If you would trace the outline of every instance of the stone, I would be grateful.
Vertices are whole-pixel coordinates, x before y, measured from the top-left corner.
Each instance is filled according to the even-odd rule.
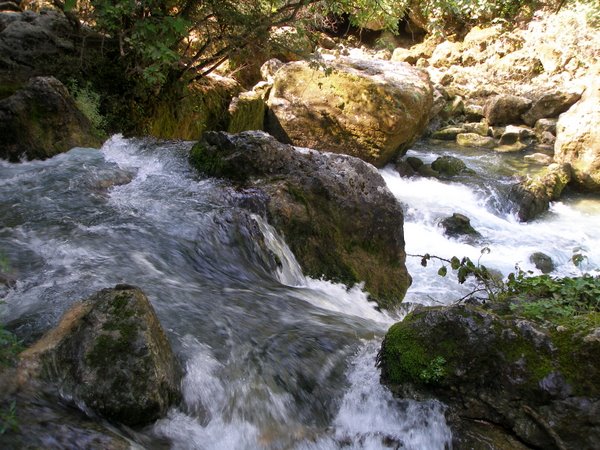
[[[482,236],[472,226],[468,217],[462,214],[458,213],[453,213],[453,215],[449,217],[444,218],[440,224],[444,228],[444,232],[447,236],[451,237],[455,237],[468,236],[477,237]]]
[[[600,129],[598,125],[600,121],[600,74],[587,79],[586,87],[581,100],[558,118],[556,140],[554,149],[556,162],[570,164],[573,171],[573,183],[578,189],[591,192],[600,192]]]
[[[532,107],[522,116],[523,121],[528,125],[532,127],[541,119],[548,118],[556,118],[562,113],[566,111],[581,98],[581,93],[575,92],[570,92],[556,91],[545,94],[534,102]]]
[[[489,136],[489,126],[485,120],[483,122],[479,122],[467,123],[463,124],[464,132],[469,133],[475,133],[481,136]]]
[[[553,261],[551,257],[544,253],[540,252],[536,252],[530,255],[530,260],[535,266],[539,270],[544,274],[548,274],[555,270],[555,266]]]
[[[436,131],[431,134],[431,138],[434,139],[448,141],[452,141],[456,140],[457,135],[466,131],[462,127],[450,126]]]
[[[442,67],[448,67],[460,63],[461,57],[461,44],[449,41],[444,41],[435,48],[429,60],[430,64],[437,68]]]
[[[409,165],[415,170],[417,170],[424,165],[423,161],[419,158],[418,157],[408,156],[410,157],[406,157],[406,160]]]
[[[450,177],[458,175],[463,172],[466,171],[467,167],[463,161],[456,157],[450,156],[441,156],[431,163],[431,167],[442,175],[445,176]]]
[[[401,177],[411,177],[415,175],[417,173],[405,159],[399,159],[395,164],[395,168],[398,173]],[[0,281],[1,283],[1,278]]]
[[[523,222],[530,221],[542,213],[548,210],[550,202],[559,199],[562,192],[572,178],[572,173],[569,165],[551,164],[539,174],[532,178],[528,178],[512,187],[509,196],[516,205],[516,213],[519,220]]]
[[[260,71],[263,81],[273,81],[276,73],[284,64],[282,61],[276,58],[272,58],[267,61],[261,66]]]
[[[525,161],[537,164],[544,165],[548,165],[552,163],[553,159],[552,157],[546,154],[542,153],[532,153],[534,154],[526,155],[524,157]]]
[[[513,152],[519,152],[531,145],[534,134],[533,130],[520,126],[509,125],[504,130],[499,139],[499,145],[495,150],[502,153]]]
[[[463,98],[457,95],[449,102],[447,104],[444,108],[440,114],[441,117],[446,120],[459,117],[464,114],[464,103]]]
[[[484,114],[487,120],[490,125],[505,125],[522,123],[522,119],[521,116],[531,107],[532,101],[526,98],[512,95],[498,95],[489,99],[484,106]]]
[[[496,141],[492,137],[482,136],[478,134],[474,133],[461,133],[457,135],[457,144],[463,146],[470,147],[492,148],[496,147]]]
[[[52,77],[34,77],[23,88],[0,101],[0,157],[17,163],[21,158],[34,159],[44,159],[69,150],[74,147],[96,147],[101,144],[97,132],[89,121],[78,108],[74,100],[61,82]]]
[[[261,192],[266,201],[264,214],[271,225],[284,237],[306,275],[316,278],[322,277],[351,286],[364,280],[365,288],[381,308],[393,308],[401,302],[410,283],[410,278],[405,266],[402,208],[388,189],[382,177],[374,167],[355,157],[292,147],[281,143],[266,133],[253,131],[233,135],[221,132],[209,132],[193,147],[190,157],[191,164],[206,174],[228,179],[240,189],[253,192]]]
[[[516,317],[511,309],[503,314],[504,303],[488,303],[484,305],[456,305],[448,307],[417,308],[402,321],[392,326],[387,333],[378,356],[382,382],[399,397],[421,400],[434,398],[447,404],[446,416],[452,430],[474,419],[482,423],[491,423],[503,428],[530,448],[594,448],[600,437],[600,369],[596,362],[600,356],[600,341],[584,341],[585,334],[571,330],[559,333],[538,323]],[[498,448],[484,446],[476,448]]]
[[[268,103],[269,109],[267,130],[281,141],[304,147],[356,156],[379,167],[384,166],[406,151],[425,129],[430,116],[433,98],[431,82],[425,73],[406,64],[375,60],[365,61],[339,57],[335,62],[328,63],[328,68],[317,68],[307,62],[296,62],[284,65],[277,73]]]
[[[249,130],[262,130],[264,126],[264,120],[266,112],[266,104],[260,92],[252,90],[241,94],[233,99],[228,109],[230,117],[229,123],[227,131],[231,133],[236,133]]]
[[[534,132],[537,138],[541,141],[544,133],[549,133],[555,136],[556,134],[556,127],[558,120],[556,119],[549,119],[545,118],[543,119],[539,119],[536,123],[534,128]]]
[[[149,424],[166,414],[169,407],[180,398],[180,385],[181,371],[162,328],[149,301],[140,289],[127,285],[118,285],[112,289],[104,289],[84,301],[74,304],[65,314],[58,325],[22,354],[19,369],[21,378],[37,377],[57,384],[57,389],[108,420],[131,426],[141,426]]]
[[[466,103],[464,107],[464,113],[467,120],[474,121],[480,121],[484,116],[484,110],[483,106],[471,103]]]

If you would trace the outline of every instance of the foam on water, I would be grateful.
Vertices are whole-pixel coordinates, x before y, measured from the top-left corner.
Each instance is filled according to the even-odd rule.
[[[405,236],[407,254],[422,255],[427,253],[445,258],[466,256],[500,272],[505,276],[514,271],[517,265],[524,270],[540,273],[529,259],[534,252],[542,252],[553,258],[556,268],[552,276],[578,276],[584,271],[593,271],[600,267],[600,235],[594,231],[600,229],[600,215],[591,208],[566,201],[553,203],[549,213],[537,220],[527,223],[519,223],[513,215],[493,210],[489,203],[490,188],[485,190],[472,186],[426,178],[402,178],[391,167],[381,171],[389,188],[403,205],[405,213]],[[460,298],[471,290],[470,286],[458,286],[454,277],[441,278],[435,274],[442,263],[433,260],[427,269],[420,266],[420,258],[407,257],[407,266],[413,278],[413,283],[407,296],[408,301],[432,304],[439,303],[449,303]],[[475,241],[445,237],[440,221],[456,212],[469,217],[472,225],[483,236]],[[577,252],[586,256],[584,263],[578,267],[572,263],[572,258]],[[489,254],[481,255],[484,247],[490,248]],[[592,205],[600,202],[588,202]]]

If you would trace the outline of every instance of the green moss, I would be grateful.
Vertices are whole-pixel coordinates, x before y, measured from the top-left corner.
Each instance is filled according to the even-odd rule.
[[[215,151],[209,151],[201,142],[197,142],[191,149],[189,158],[192,165],[200,171],[210,176],[222,176],[223,172],[224,164],[223,160],[219,153]]]
[[[440,383],[447,375],[447,360],[441,355],[433,353],[430,348],[424,344],[423,339],[416,330],[411,327],[410,322],[400,322],[391,327],[387,334],[379,357],[385,369],[385,378],[393,384],[400,384],[408,382],[430,384]]]
[[[237,99],[236,106],[232,113],[227,131],[231,133],[237,133],[248,130],[262,130],[264,127],[264,120],[266,107],[263,99],[259,95],[249,96],[241,96]]]

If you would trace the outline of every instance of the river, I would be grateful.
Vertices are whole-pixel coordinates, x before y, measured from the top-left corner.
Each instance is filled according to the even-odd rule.
[[[257,216],[252,219],[283,264],[277,272],[270,270],[263,250],[254,243],[240,218],[244,213],[229,201],[231,194],[225,182],[201,177],[186,162],[191,143],[130,140],[114,135],[100,150],[76,149],[48,160],[11,164],[0,161],[0,257],[5,270],[17,280],[15,288],[0,292],[6,303],[0,306],[0,320],[28,343],[55,324],[70,304],[102,288],[124,283],[140,286],[150,299],[186,372],[183,382],[183,402],[152,427],[143,431],[145,447],[183,449],[443,449],[452,446],[441,403],[396,399],[380,383],[375,358],[385,331],[404,314],[379,312],[359,286],[349,289],[342,285],[304,277],[284,241]],[[483,256],[485,264],[507,274],[518,264],[525,270],[534,270],[528,258],[533,251],[543,251],[555,259],[557,275],[571,275],[600,266],[600,202],[575,195],[553,205],[548,215],[527,225],[516,222],[501,195],[518,160],[490,153],[472,151],[460,154],[470,168],[484,175],[447,182],[428,179],[401,179],[390,167],[381,171],[390,189],[404,206],[407,253],[478,258],[484,246],[491,250]],[[418,258],[408,258],[407,264],[414,281],[407,295],[406,303],[447,304],[461,297],[470,287],[460,287],[452,277],[440,278],[435,267],[421,268]],[[446,238],[437,223],[454,212],[466,214],[483,237],[475,243]],[[442,154],[456,154],[456,150],[422,146],[410,151],[429,161]],[[585,255],[584,266],[577,268],[570,262],[574,252]]]

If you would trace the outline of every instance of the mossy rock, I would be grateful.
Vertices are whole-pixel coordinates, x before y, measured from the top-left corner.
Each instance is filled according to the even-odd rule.
[[[500,425],[509,430],[525,443],[542,448],[554,448],[559,443],[569,448],[591,448],[600,436],[600,422],[596,413],[600,407],[600,368],[596,363],[600,357],[600,341],[591,329],[576,331],[549,329],[529,321],[513,317],[509,314],[500,315],[478,306],[459,305],[450,307],[422,308],[408,315],[405,320],[392,326],[386,335],[378,358],[382,371],[382,381],[399,395],[417,398],[435,397],[449,405],[449,416],[462,419],[477,419]]]
[[[79,109],[63,84],[53,77],[37,77],[31,79],[24,87],[0,101],[0,134],[3,138],[0,142],[0,157],[16,162],[22,157],[30,159],[44,159],[69,150],[74,147],[95,147],[101,145],[97,132],[89,121]]]
[[[63,317],[60,323],[33,346],[21,355],[21,370],[32,376],[60,384],[60,389],[95,412],[112,421],[132,426],[138,426],[150,423],[165,414],[169,406],[179,398],[180,369],[165,335],[150,303],[141,290],[127,285],[118,285],[113,289],[105,289],[83,302],[75,304]]]
[[[266,105],[264,100],[259,93],[253,91],[249,91],[241,94],[233,100],[229,107],[229,111],[230,119],[227,131],[231,133],[236,133],[251,130],[262,130],[264,126],[264,122],[266,110]]]
[[[257,188],[268,197],[266,211],[268,221],[283,235],[306,275],[316,278],[324,278],[351,286],[359,282],[365,282],[365,288],[382,308],[390,308],[400,303],[410,283],[405,264],[402,209],[375,168],[357,158],[309,150],[300,150],[281,143],[263,132],[245,132],[234,135],[212,132],[205,134],[202,140],[193,147],[190,156],[191,163],[207,175],[226,178],[245,188]]]
[[[386,61],[360,61],[347,58],[337,59],[335,63],[328,63],[327,67],[318,67],[306,61],[295,62],[287,64],[277,71],[268,102],[270,111],[267,122],[267,130],[283,142],[289,142],[299,146],[355,156],[379,167],[384,166],[406,150],[423,132],[428,122],[433,102],[433,90],[427,74],[406,64]]]
[[[549,209],[550,202],[559,199],[561,194],[572,178],[572,172],[571,167],[567,164],[551,164],[540,173],[533,177],[525,180],[512,187],[509,196],[516,206],[516,213],[519,220],[525,222],[533,219]]]

